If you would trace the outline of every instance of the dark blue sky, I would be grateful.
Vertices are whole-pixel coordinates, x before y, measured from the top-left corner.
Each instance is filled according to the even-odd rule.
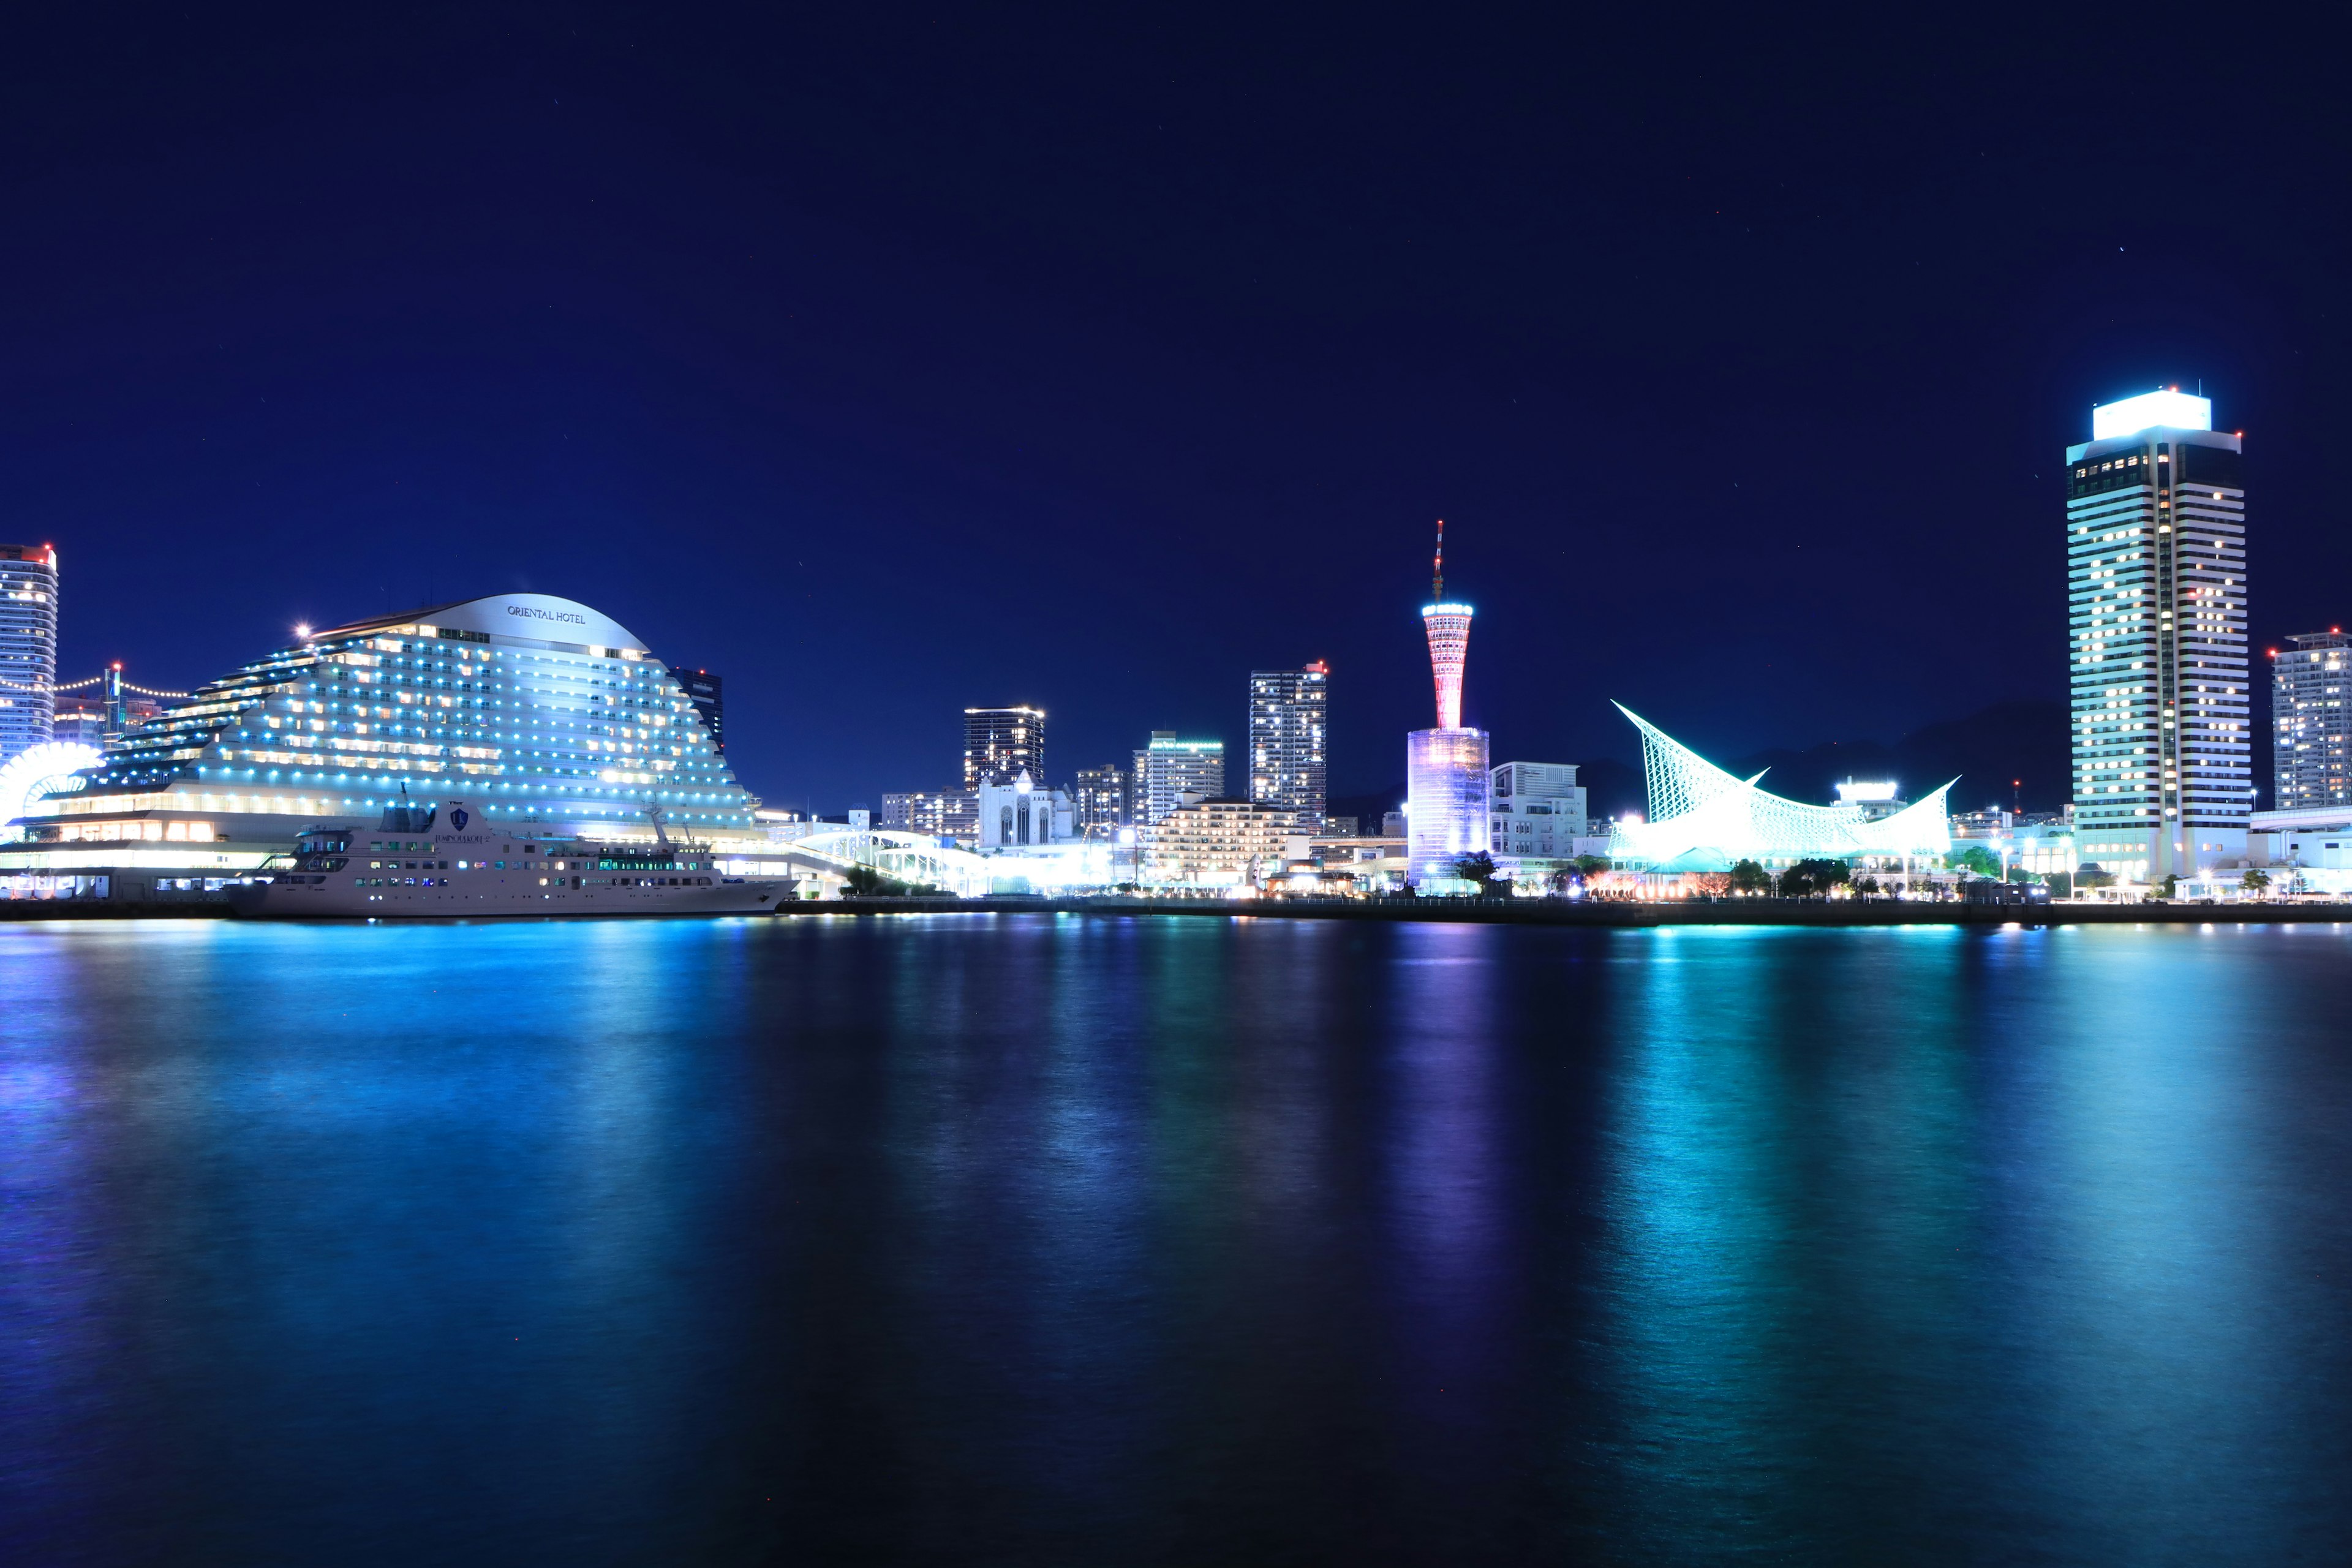
[[[150,684],[187,686],[261,651],[290,627],[518,586],[592,601],[677,661],[727,675],[733,760],[754,790],[825,809],[951,778],[966,703],[1043,703],[1055,773],[1118,757],[1155,726],[1241,737],[1246,670],[1327,658],[1334,668],[1334,791],[1378,790],[1402,775],[1402,731],[1430,721],[1419,626],[1432,519],[1449,519],[1449,586],[1478,605],[1466,709],[1507,757],[1633,755],[1612,696],[1719,754],[1898,733],[2007,699],[2063,695],[2061,454],[2095,401],[2201,376],[2223,426],[2247,431],[2257,638],[2352,615],[2352,549],[2329,479],[2345,426],[2346,130],[2332,37],[2234,34],[2210,10],[2074,31],[1940,14],[1915,30],[1814,32],[1779,15],[1744,33],[1683,18],[1652,32],[1536,10],[1474,21],[1167,7],[1126,17],[842,6],[809,16],[556,6],[373,16],[116,17],[0,39],[7,241],[0,249],[1,446],[13,535],[64,552],[67,673],[121,656]]]

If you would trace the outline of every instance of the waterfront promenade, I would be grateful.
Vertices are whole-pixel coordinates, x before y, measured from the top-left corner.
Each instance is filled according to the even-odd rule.
[[[1883,900],[1738,899],[1713,901],[1492,899],[1352,899],[1279,898],[1248,900],[1105,895],[1081,898],[871,898],[783,906],[780,914],[948,912],[1016,910],[1092,914],[1139,914],[1395,921],[1558,925],[1615,928],[1717,925],[1788,925],[1815,927],[2200,923],[2257,924],[2352,921],[2352,903],[2264,902],[2207,904],[2182,901],[2131,903],[2063,902],[2039,905],[1993,905]]]
[[[1816,927],[2336,923],[2352,921],[2352,904],[2273,901],[2220,904],[2170,902],[2000,905],[1873,900],[1746,899],[1717,900],[1625,900],[1276,898],[1254,900],[1103,895],[1084,897],[875,897],[786,903],[774,912],[783,916],[1036,912],[1100,915],[1159,914],[1197,917],[1549,925],[1608,928],[1724,925]],[[0,900],[0,921],[225,918],[226,905],[212,899],[169,902],[118,902],[108,900]],[[617,918],[518,916],[477,918]]]

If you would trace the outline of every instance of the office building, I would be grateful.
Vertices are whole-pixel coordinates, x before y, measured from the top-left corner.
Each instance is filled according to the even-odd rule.
[[[79,789],[32,803],[26,838],[68,859],[75,854],[121,858],[131,844],[208,845],[210,864],[249,864],[320,823],[371,823],[406,802],[471,813],[492,834],[652,840],[656,813],[668,834],[700,837],[752,832],[751,805],[673,674],[623,626],[587,605],[547,595],[514,593],[374,618],[314,634],[221,677],[107,746],[103,763],[79,775]]]
[[[1115,840],[1119,829],[1132,825],[1131,805],[1132,774],[1129,769],[1113,763],[1099,767],[1078,770],[1074,803],[1078,831],[1083,837],[1099,840]]]
[[[1222,740],[1183,740],[1173,731],[1153,731],[1146,748],[1135,752],[1134,826],[1156,826],[1177,805],[1179,796],[1189,793],[1204,798],[1223,798],[1226,792],[1223,748]]]
[[[979,795],[976,790],[888,792],[882,796],[880,827],[923,835],[947,844],[971,845],[979,841]]]
[[[986,782],[1009,782],[1024,770],[1034,778],[1045,778],[1045,712],[1027,706],[1003,708],[971,708],[964,710],[963,785],[969,791]]]
[[[1250,799],[1293,813],[1306,831],[1320,831],[1326,800],[1328,665],[1318,660],[1297,670],[1253,671],[1250,677]]]
[[[58,566],[57,551],[49,545],[0,544],[0,763],[52,739],[57,659]]]
[[[2241,437],[2212,430],[2209,399],[2166,390],[2094,408],[2091,441],[2068,447],[2066,476],[2073,748],[2078,858],[2132,881],[2155,881],[2244,856],[2252,797],[2244,484]]]
[[[1422,612],[1432,663],[1438,727],[1408,734],[1406,815],[1411,880],[1454,878],[1459,858],[1489,850],[1490,740],[1485,732],[1461,726],[1462,700],[1472,606],[1444,599],[1443,574],[1443,525],[1441,521],[1433,580],[1433,600]]]
[[[716,750],[722,754],[725,748],[723,719],[723,684],[721,676],[705,669],[674,671],[681,689],[697,711],[709,733]]]
[[[1045,790],[1024,772],[1010,782],[982,784],[977,791],[981,848],[992,849],[1043,846],[1073,841],[1077,837],[1073,805],[1065,792]]]
[[[1288,839],[1298,831],[1295,814],[1240,799],[1198,798],[1188,793],[1156,822],[1139,833],[1141,879],[1147,883],[1228,889],[1258,882],[1282,872]]]
[[[2326,633],[2295,634],[2285,638],[2291,648],[2272,651],[2274,789],[2273,810],[2352,804],[2352,773],[2347,773],[2347,738],[2352,738],[2352,702],[2347,701],[2352,638],[2333,628]]]
[[[1575,840],[1586,834],[1586,791],[1576,784],[1576,765],[1509,762],[1492,767],[1489,775],[1489,842],[1492,855],[1539,859],[1570,859],[1576,856]]]

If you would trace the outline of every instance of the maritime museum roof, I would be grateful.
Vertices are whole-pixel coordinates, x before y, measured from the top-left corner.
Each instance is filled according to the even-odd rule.
[[[1872,820],[1858,805],[1811,805],[1774,795],[1757,787],[1761,773],[1744,780],[1715,765],[1621,704],[1616,704],[1642,735],[1651,813],[1649,821],[1621,821],[1611,833],[1611,857],[1662,870],[1722,871],[1742,858],[1769,864],[1810,858],[1846,858],[1862,856],[1943,855],[1950,850],[1947,795],[1954,780],[1899,813]]]

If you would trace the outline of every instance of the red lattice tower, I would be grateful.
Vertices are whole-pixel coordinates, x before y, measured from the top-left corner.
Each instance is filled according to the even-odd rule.
[[[1466,647],[1473,611],[1470,605],[1446,602],[1443,591],[1443,520],[1439,520],[1433,580],[1433,602],[1422,611],[1431,654],[1435,690],[1438,729],[1452,730],[1461,728],[1462,692],[1466,659]]]

